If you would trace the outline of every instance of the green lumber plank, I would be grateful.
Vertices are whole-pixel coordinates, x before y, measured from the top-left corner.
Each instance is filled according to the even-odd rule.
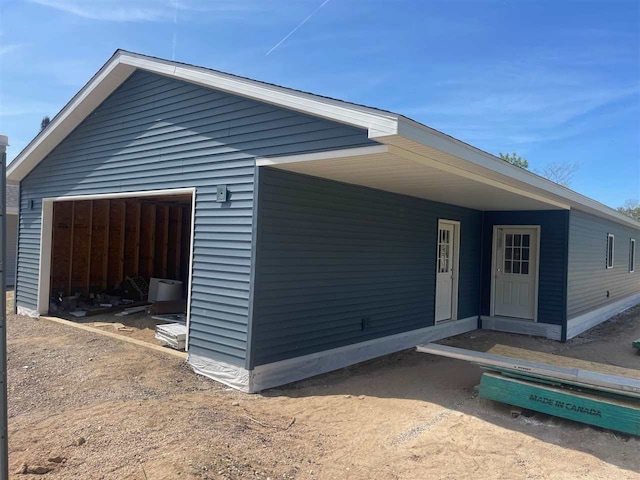
[[[589,393],[599,396],[607,396],[615,398],[624,399],[630,397],[640,400],[640,394],[628,392],[622,392],[618,390],[567,380],[559,380],[555,378],[542,375],[533,375],[525,373],[515,372],[511,370],[478,365],[483,369],[501,374],[504,376],[515,378],[535,383],[545,384],[553,386],[572,389]]]
[[[632,342],[633,347],[637,349],[640,349],[640,338]]]
[[[580,422],[630,434],[640,437],[640,402],[631,399],[623,401],[582,393],[574,392],[553,387],[506,377],[493,373],[483,373],[480,388],[480,396],[492,400]]]

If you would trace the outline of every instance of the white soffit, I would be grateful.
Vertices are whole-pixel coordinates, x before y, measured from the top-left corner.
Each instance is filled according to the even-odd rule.
[[[377,189],[478,210],[541,210],[562,209],[569,208],[561,204],[547,202],[541,197],[529,195],[525,192],[518,192],[507,185],[500,185],[490,179],[483,179],[440,168],[437,164],[424,163],[395,154],[392,147],[383,146],[383,148],[371,147],[330,152],[325,152],[325,158],[319,158],[321,154],[311,154],[277,158],[258,159],[258,166],[268,166],[289,171]],[[369,154],[365,149],[371,149]]]

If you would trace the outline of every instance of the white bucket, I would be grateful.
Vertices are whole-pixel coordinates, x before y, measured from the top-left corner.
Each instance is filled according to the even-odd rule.
[[[178,280],[171,280],[163,279],[158,281],[153,297],[149,291],[149,301],[154,302],[167,302],[173,300],[182,300],[182,282]]]

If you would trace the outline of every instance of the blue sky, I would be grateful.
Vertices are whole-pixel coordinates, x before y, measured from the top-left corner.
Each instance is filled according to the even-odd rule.
[[[42,116],[53,116],[118,48],[195,64],[398,112],[492,153],[516,151],[527,158],[534,170],[548,163],[569,161],[581,164],[571,188],[614,207],[640,195],[640,2],[632,0],[594,1],[529,1],[285,0],[0,0],[0,132],[10,136],[9,160],[16,156],[38,131]],[[311,15],[310,19],[279,44],[296,27]]]

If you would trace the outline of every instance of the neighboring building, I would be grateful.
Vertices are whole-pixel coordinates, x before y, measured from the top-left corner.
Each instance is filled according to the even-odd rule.
[[[604,205],[400,115],[201,68],[119,50],[9,166],[8,179],[21,183],[20,224],[16,302],[20,314],[47,314],[50,296],[107,287],[126,275],[165,276],[183,279],[188,287],[188,362],[200,373],[246,391],[258,391],[479,327],[566,340],[640,301],[640,273],[633,249],[640,238],[640,223]]]
[[[6,211],[7,215],[6,220],[6,275],[6,285],[11,286],[15,285],[17,249],[18,215],[19,205],[19,185],[8,183],[6,187]]]

